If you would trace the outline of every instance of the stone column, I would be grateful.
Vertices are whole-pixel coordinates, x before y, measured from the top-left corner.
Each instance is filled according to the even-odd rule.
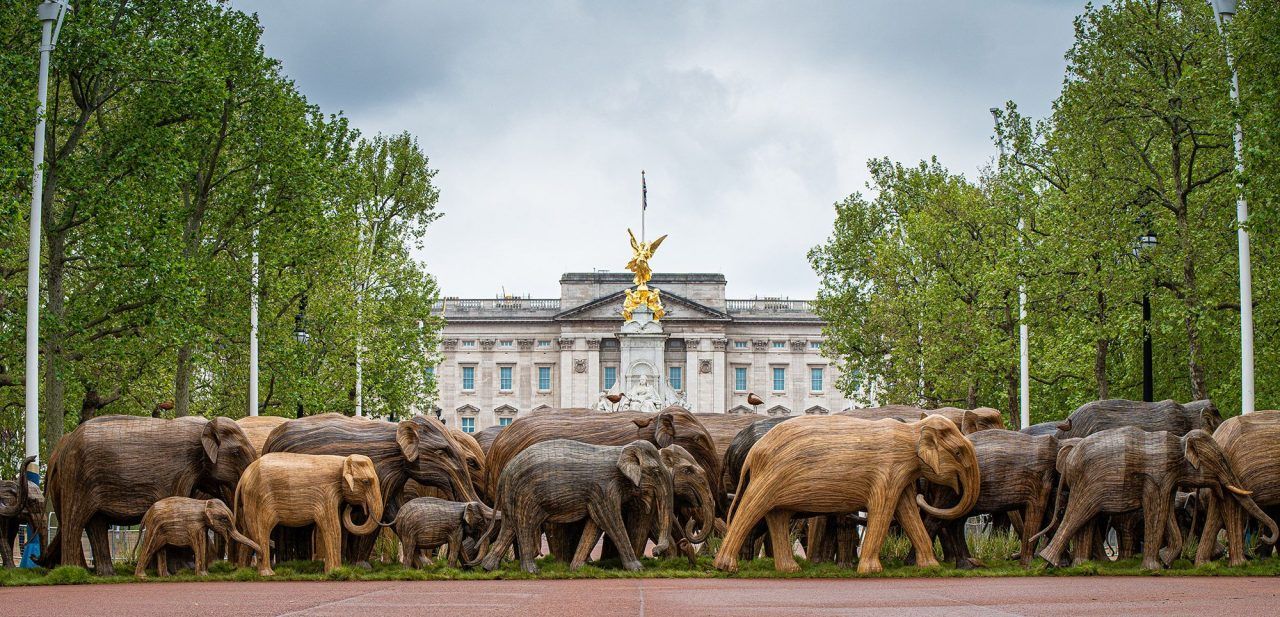
[[[602,370],[600,360],[600,354],[601,338],[587,338],[586,342],[587,350],[587,382],[585,397],[581,402],[583,407],[590,407],[595,404],[602,386]]]
[[[479,409],[476,420],[476,431],[497,422],[492,419],[493,413],[494,400],[498,389],[497,378],[497,371],[494,358],[495,339],[482,339],[480,341],[481,355],[476,377],[477,383],[477,399],[475,404]]]
[[[695,411],[703,412],[710,411],[698,405],[699,364],[699,356],[698,347],[700,340],[696,338],[685,338],[686,359],[685,364],[683,390],[688,401]]]
[[[790,374],[788,386],[790,390],[789,397],[793,402],[792,409],[800,413],[804,413],[809,390],[808,368],[805,362],[806,340],[790,340],[789,344],[791,359],[789,370]]]
[[[518,381],[515,385],[518,389],[517,396],[519,411],[527,411],[532,409],[536,382],[536,368],[532,360],[532,352],[535,341],[531,339],[518,339],[516,342],[518,347],[517,364],[514,370],[518,372]]]
[[[558,385],[559,391],[559,407],[564,408],[571,407],[573,398],[575,380],[574,369],[573,352],[575,339],[563,335],[557,341],[560,351],[560,377]]]
[[[459,423],[454,416],[461,385],[456,352],[458,344],[458,339],[441,339],[441,362],[436,368],[437,405],[442,409],[441,419],[451,419],[447,426],[458,427]],[[426,409],[423,413],[428,416],[432,415],[430,409]]]
[[[710,397],[713,402],[713,407],[718,407],[708,411],[728,411],[732,393],[732,385],[728,381],[732,377],[726,375],[726,353],[728,342],[727,338],[711,339],[712,355],[712,381]]]

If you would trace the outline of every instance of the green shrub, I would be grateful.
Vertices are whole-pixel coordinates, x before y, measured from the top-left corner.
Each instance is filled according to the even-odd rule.
[[[51,571],[43,578],[43,582],[49,584],[82,584],[90,582],[93,577],[85,568],[78,566],[59,566]]]

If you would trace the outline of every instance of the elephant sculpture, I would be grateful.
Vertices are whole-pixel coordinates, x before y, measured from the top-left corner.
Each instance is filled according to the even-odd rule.
[[[1212,433],[1223,420],[1211,400],[1197,401],[1183,405],[1171,400],[1156,402],[1146,402],[1115,399],[1094,401],[1084,404],[1071,413],[1066,420],[1058,424],[1056,436],[1060,439],[1083,437],[1105,430],[1128,426],[1136,427],[1149,432],[1169,432],[1177,436],[1181,436],[1192,430],[1198,429]]]
[[[449,432],[463,453],[474,493],[478,496],[488,495],[488,491],[485,483],[487,479],[486,460],[486,454],[478,442],[472,435],[451,427]]]
[[[724,456],[724,474],[727,490],[735,494],[739,483],[741,470],[749,452],[756,442],[777,425],[793,419],[793,416],[780,416],[757,420],[739,431],[732,441]],[[740,558],[749,560],[759,554],[759,545],[766,534],[765,527],[762,522],[751,532],[743,543]],[[765,544],[766,551],[771,557],[771,546]]]
[[[707,431],[713,443],[718,459],[722,461],[730,445],[741,430],[760,420],[760,416],[752,414],[698,413],[691,414],[700,422]]]
[[[229,547],[234,540],[255,552],[260,552],[259,545],[236,529],[232,512],[221,499],[202,500],[183,497],[169,497],[156,502],[144,515],[141,525],[145,532],[138,555],[135,577],[146,578],[145,570],[154,556],[157,566],[157,574],[162,577],[169,576],[166,553],[163,549],[168,546],[189,547],[194,551],[196,575],[208,575],[208,566],[212,556],[208,549],[208,531],[212,531],[225,540]]]
[[[295,454],[274,452],[266,454],[249,466],[239,484],[234,501],[238,527],[259,546],[258,572],[264,576],[271,576],[270,538],[272,530],[278,525],[296,527],[316,525],[316,552],[322,556],[326,574],[341,564],[341,532],[343,528],[355,536],[370,536],[380,529],[383,501],[377,470],[369,457],[357,454],[344,456]],[[357,505],[365,511],[365,522],[358,525],[353,522],[352,511]]]
[[[1274,521],[1263,512],[1250,496],[1214,438],[1207,432],[1197,429],[1180,436],[1167,431],[1149,432],[1129,426],[1094,433],[1071,446],[1064,447],[1059,457],[1060,495],[1064,484],[1070,491],[1060,525],[1056,519],[1031,540],[1054,531],[1051,541],[1039,554],[1051,564],[1057,564],[1068,541],[1075,537],[1077,557],[1091,555],[1094,536],[1089,525],[1100,514],[1121,514],[1141,510],[1143,518],[1143,568],[1153,570],[1170,564],[1181,551],[1181,537],[1172,511],[1177,487],[1226,489],[1243,508],[1264,523],[1270,530],[1269,542],[1274,543],[1280,533]]]
[[[941,415],[948,418],[960,428],[963,433],[970,434],[984,430],[1006,428],[1002,414],[997,410],[987,407],[980,407],[970,410],[953,407],[945,407],[934,409],[928,409],[907,405],[890,405],[881,407],[853,409],[834,414],[870,420],[889,418],[911,423],[927,415]]]
[[[28,529],[28,537],[39,537],[41,544],[41,552],[43,553],[48,534],[44,494],[37,484],[30,482],[26,476],[26,470],[37,458],[29,455],[18,469],[17,476],[14,481],[0,481],[0,549],[3,553],[1,562],[4,568],[14,568],[13,553],[20,524],[26,524]]]
[[[681,513],[686,526],[672,525],[673,548],[681,550],[692,565],[696,565],[696,554],[692,545],[704,542],[715,527],[715,502],[705,470],[701,468],[689,453],[680,446],[675,444],[659,449],[660,459],[672,474],[675,511]],[[640,552],[650,539],[656,542],[661,539],[656,535],[659,514],[642,501],[624,509],[624,517],[633,548]],[[602,551],[602,558],[616,554],[616,546],[608,542]],[[599,537],[598,531],[595,539],[584,540],[593,548]]]
[[[473,437],[481,448],[487,459],[489,453],[493,443],[497,436],[507,427],[500,425],[493,425],[473,434]]]
[[[1260,507],[1271,510],[1280,505],[1280,457],[1276,456],[1280,448],[1280,411],[1259,411],[1254,413],[1228,419],[1214,432],[1213,437],[1241,481],[1240,488],[1252,491],[1251,499]],[[1196,563],[1201,565],[1212,558],[1219,531],[1225,526],[1227,533],[1229,563],[1233,566],[1245,564],[1244,531],[1247,520],[1245,511],[1233,499],[1224,499],[1220,492],[1209,491],[1204,525],[1197,548]]]
[[[502,520],[499,535],[482,561],[483,568],[492,571],[516,539],[521,568],[530,574],[538,571],[534,559],[538,550],[540,532],[544,523],[571,523],[586,520],[574,557],[574,565],[583,561],[602,529],[617,546],[624,568],[635,571],[642,568],[623,520],[623,508],[628,502],[643,501],[657,514],[658,551],[665,551],[672,543],[670,531],[673,505],[673,481],[671,472],[663,463],[657,447],[646,441],[636,441],[624,446],[603,446],[561,439],[532,444],[508,462],[496,486]]]
[[[151,505],[167,497],[192,497],[197,491],[229,501],[244,470],[258,457],[251,443],[236,421],[221,417],[210,420],[188,417],[171,420],[130,416],[101,416],[85,422],[62,438],[50,458],[46,482],[46,497],[59,518],[59,528],[39,563],[43,566],[85,565],[81,544],[81,532],[88,531],[96,574],[114,574],[107,534],[108,524],[137,525]]]
[[[431,497],[421,497],[412,500],[402,507],[392,525],[401,545],[403,565],[408,568],[424,565],[421,559],[423,551],[448,545],[448,565],[457,568],[462,560],[475,561],[482,541],[501,518],[493,509],[478,501],[466,502],[449,501]]]
[[[444,425],[436,419],[420,415],[397,423],[327,413],[289,421],[273,431],[264,445],[264,453],[288,453],[343,456],[359,454],[369,457],[376,467],[382,494],[380,509],[386,523],[394,520],[399,504],[399,497],[410,477],[423,486],[436,488],[463,501],[479,501],[470,474],[466,453]],[[346,539],[343,552],[346,559],[354,563],[367,560],[373,551],[376,527],[361,527],[369,530],[364,536]],[[305,543],[304,539],[295,537],[294,542]]]
[[[263,453],[264,444],[272,431],[279,426],[289,421],[291,419],[277,416],[247,416],[236,421],[241,427],[259,455]]]
[[[968,515],[1016,512],[1022,514],[1020,562],[1025,568],[1032,563],[1034,548],[1031,538],[1039,531],[1052,497],[1057,478],[1056,464],[1059,447],[1057,438],[1052,435],[1033,436],[1010,430],[984,430],[968,436],[974,448],[981,477],[977,501]],[[976,564],[969,554],[964,535],[964,517],[941,522],[929,516],[925,526],[932,528],[942,527],[944,553],[955,559],[957,568],[969,568]],[[930,501],[940,504],[956,497],[950,489],[931,484],[928,490]]]
[[[786,421],[763,436],[748,453],[729,515],[728,529],[715,560],[716,568],[736,572],[738,552],[750,531],[762,518],[768,524],[776,570],[790,572],[799,570],[790,546],[789,525],[792,515],[841,514],[866,510],[867,524],[858,571],[864,573],[882,571],[879,554],[891,522],[896,519],[911,540],[919,566],[937,566],[932,544],[921,519],[920,510],[947,521],[971,510],[979,497],[980,475],[973,445],[950,419],[932,414],[911,424],[889,419],[872,421],[844,416],[805,416]],[[922,479],[951,487],[961,496],[958,503],[949,509],[937,509],[916,493],[916,481]]]
[[[1033,436],[1048,435],[1052,435],[1056,436],[1058,431],[1060,422],[1056,421],[1050,421],[1048,422],[1036,423],[1020,429],[1022,433]]]

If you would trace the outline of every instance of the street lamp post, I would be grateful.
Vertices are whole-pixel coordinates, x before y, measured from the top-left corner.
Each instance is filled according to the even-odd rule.
[[[299,311],[295,316],[295,322],[294,335],[299,344],[305,349],[309,342],[310,336],[306,329],[306,318],[307,296],[304,290],[300,300]],[[304,416],[304,412],[303,405],[301,401],[301,393],[299,393],[299,399],[297,403],[296,417],[300,418]]]
[[[1243,139],[1241,123],[1237,115],[1235,119],[1233,136],[1235,169],[1237,178],[1237,229],[1240,287],[1241,331],[1241,414],[1253,413],[1255,400],[1252,290],[1250,248],[1250,238],[1247,230],[1248,210],[1242,184],[1244,170],[1243,159]],[[1227,38],[1227,28],[1236,12],[1237,0],[1209,0],[1215,12],[1220,33],[1223,37],[1228,67],[1231,72],[1230,95],[1234,107],[1238,108],[1239,102],[1238,78]]]
[[[1151,317],[1150,289],[1144,287],[1142,301],[1143,339],[1143,349],[1142,353],[1143,365],[1143,401],[1150,402],[1154,401],[1153,386],[1153,364],[1152,343],[1150,327]],[[1148,228],[1138,239],[1134,252],[1136,257],[1155,247],[1158,243],[1158,239],[1155,233]]]
[[[47,93],[50,60],[66,13],[71,7],[64,1],[46,0],[37,6],[37,16],[41,24],[41,37],[37,95],[38,99],[37,116],[34,140],[32,194],[29,227],[29,248],[27,273],[25,375],[25,456],[39,456],[39,431],[38,418],[39,396],[38,384],[39,370],[39,283],[42,205],[43,195],[43,163],[45,147]]]

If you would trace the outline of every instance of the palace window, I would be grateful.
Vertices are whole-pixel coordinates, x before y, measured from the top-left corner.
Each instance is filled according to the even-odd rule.
[[[734,374],[735,383],[734,387],[735,391],[744,392],[747,388],[747,367],[734,367]]]
[[[786,345],[786,341],[772,341],[772,349],[785,349]]]
[[[461,430],[465,433],[475,433],[475,417],[467,417],[465,416],[460,419]]]
[[[774,367],[772,370],[773,391],[778,392],[785,391],[786,373],[786,369],[782,367]]]
[[[425,381],[426,385],[430,386],[434,384],[435,380],[435,366],[427,366],[425,370]]]
[[[536,344],[538,348],[551,348],[551,340],[538,340]]]
[[[821,350],[821,341],[809,341],[809,349],[812,350],[817,351]]]
[[[672,366],[667,368],[669,372],[668,377],[669,386],[674,390],[683,390],[682,377],[682,367],[678,366]]]
[[[510,366],[501,366],[499,369],[499,389],[502,391],[512,391],[512,378],[513,368]]]
[[[823,391],[823,387],[824,369],[819,367],[811,367],[810,371],[811,373],[811,391],[815,392],[819,392]]]
[[[505,348],[509,348],[513,347],[514,341],[512,340],[501,340],[498,344],[499,347]]]
[[[616,382],[617,374],[617,368],[612,366],[605,366],[603,376],[604,381],[603,386],[606,391],[613,388]]]
[[[477,345],[475,340],[461,340],[461,347],[466,348],[473,348]]]
[[[551,366],[538,366],[538,389],[542,391],[549,391],[551,388]]]
[[[499,417],[498,420],[498,426],[503,427],[510,425],[514,419],[511,417]]]
[[[475,366],[462,366],[462,389],[465,391],[475,391]]]
[[[744,349],[748,348],[748,341],[744,340],[734,340],[734,348],[739,349]]]

